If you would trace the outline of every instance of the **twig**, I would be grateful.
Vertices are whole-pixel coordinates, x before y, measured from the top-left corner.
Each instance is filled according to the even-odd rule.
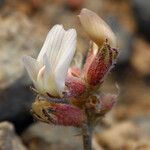
[[[92,135],[93,129],[91,121],[89,116],[87,113],[87,122],[82,126],[83,140],[83,144],[84,150],[92,150]]]

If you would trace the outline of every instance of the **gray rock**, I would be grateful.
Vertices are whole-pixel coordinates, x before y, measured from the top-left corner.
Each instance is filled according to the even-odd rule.
[[[149,29],[150,25],[150,1],[148,0],[133,0],[132,3],[133,9],[133,13],[137,22],[138,26],[138,30],[140,34],[144,36],[146,39],[150,41],[150,27]]]
[[[150,149],[149,138],[147,138],[142,134],[141,129],[140,127],[135,124],[129,121],[125,121],[127,122],[122,122],[115,125],[114,125],[106,130],[102,131],[104,132],[97,133],[97,140],[104,149],[115,150],[135,150],[139,149],[144,150],[148,150]]]
[[[40,30],[41,26],[40,27],[26,17],[25,15],[17,13],[13,13],[11,14],[1,14],[0,17],[0,22],[2,22],[0,25],[0,69],[1,67],[0,76],[0,89],[4,89],[14,83],[18,79],[24,75],[24,67],[21,61],[21,57],[24,55],[32,55],[37,56],[38,51],[40,48],[42,40],[41,29]],[[24,81],[27,82],[27,80]]]
[[[15,133],[14,128],[12,124],[8,122],[3,122],[1,123],[0,124],[0,150],[27,150],[23,144],[22,143],[20,139]]]
[[[66,149],[73,150],[78,150],[82,149],[82,141],[81,136],[74,136],[80,132],[75,131],[75,129],[70,127],[60,127],[47,124],[43,123],[35,123],[26,130],[22,136],[23,138],[24,143],[28,146],[29,150],[59,150],[57,149],[66,150]]]
[[[138,115],[137,117],[133,117],[132,120],[139,126],[141,130],[144,135],[150,138],[150,115]]]

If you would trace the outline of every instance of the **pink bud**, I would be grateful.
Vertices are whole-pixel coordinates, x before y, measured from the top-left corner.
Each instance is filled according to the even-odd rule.
[[[56,125],[73,126],[77,127],[82,126],[82,125],[86,119],[85,115],[82,110],[77,107],[76,107],[72,105],[67,104],[55,103],[49,102],[45,100],[36,100],[32,105],[32,111],[35,118],[39,120],[47,123],[51,123]]]
[[[72,97],[77,97],[83,94],[85,90],[85,84],[82,79],[76,77],[70,76],[68,76],[65,83],[67,88],[66,90],[67,96]]]
[[[109,72],[113,66],[115,61],[118,54],[118,51],[114,49],[111,48],[107,43],[104,43],[103,47],[99,49],[98,47],[93,47],[95,46],[93,43],[93,46],[90,51],[87,58],[84,68],[84,73],[83,71],[84,77],[87,83],[93,86],[95,86],[103,82],[105,77]]]
[[[119,95],[111,94],[104,94],[106,95],[102,95],[99,99],[99,103],[100,101],[99,106],[99,114],[102,115],[103,115],[110,111],[115,104],[117,100],[117,96]]]

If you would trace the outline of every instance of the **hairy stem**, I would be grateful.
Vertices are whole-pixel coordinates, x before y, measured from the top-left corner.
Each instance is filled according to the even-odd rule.
[[[87,121],[82,127],[83,140],[83,144],[84,150],[92,150],[92,133],[93,129],[90,118],[87,113]]]

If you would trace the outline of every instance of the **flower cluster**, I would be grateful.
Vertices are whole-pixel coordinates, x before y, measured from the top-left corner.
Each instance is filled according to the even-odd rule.
[[[63,29],[62,25],[55,25],[49,32],[47,36],[43,46],[36,60],[29,56],[23,56],[23,62],[27,70],[29,75],[32,80],[35,87],[38,92],[38,95],[35,101],[32,105],[32,111],[35,118],[44,122],[51,123],[57,125],[73,126],[80,127],[87,120],[85,112],[89,114],[94,118],[93,122],[100,117],[105,115],[112,108],[116,101],[117,97],[115,94],[98,94],[98,90],[100,86],[114,65],[118,56],[117,43],[116,37],[108,25],[98,16],[93,12],[86,9],[82,9],[79,18],[82,26],[85,31],[90,38],[92,42],[91,46],[88,53],[85,63],[82,69],[75,66],[69,68],[75,52],[76,46],[77,37],[75,29],[70,29],[66,31]]]

